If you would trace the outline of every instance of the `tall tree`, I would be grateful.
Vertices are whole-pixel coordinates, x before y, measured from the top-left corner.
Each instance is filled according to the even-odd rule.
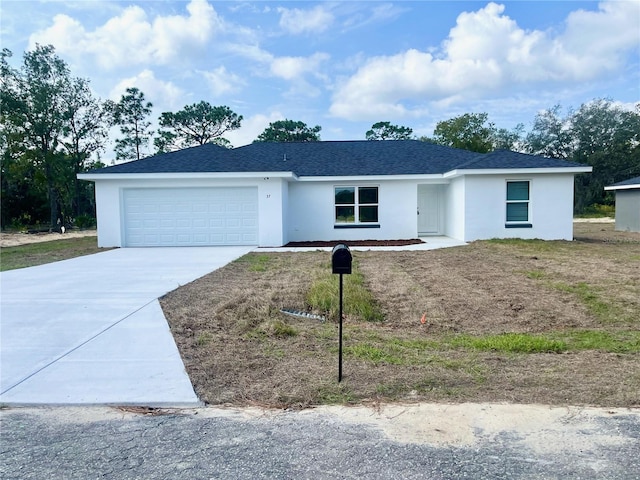
[[[65,135],[61,142],[65,152],[71,162],[73,175],[70,183],[74,188],[68,192],[73,210],[75,216],[94,213],[88,210],[87,193],[92,194],[92,184],[78,180],[77,174],[89,168],[94,168],[99,165],[91,161],[92,154],[102,152],[108,139],[109,112],[105,105],[93,96],[87,80],[80,78],[74,78],[69,87],[69,95],[66,96],[65,123],[64,129]]]
[[[59,218],[60,186],[60,172],[65,170],[65,159],[59,149],[61,139],[64,134],[66,109],[66,99],[71,81],[70,71],[65,62],[56,55],[53,47],[36,45],[35,50],[24,53],[22,66],[19,70],[9,67],[7,59],[11,54],[8,50],[4,50],[2,56],[2,91],[1,96],[3,108],[2,122],[4,130],[11,132],[12,137],[5,145],[14,149],[12,154],[32,162],[36,172],[44,179],[49,205],[51,227],[55,226]],[[8,158],[3,154],[3,161]]]
[[[573,112],[569,120],[573,142],[573,153],[572,158],[575,162],[590,164],[593,168],[592,174],[578,176],[576,183],[576,207],[580,212],[585,207],[594,203],[605,203],[614,201],[604,191],[605,186],[640,175],[640,103],[634,111],[625,110],[608,99],[598,99],[591,102],[583,104],[577,111]]]
[[[321,126],[309,127],[303,122],[285,119],[273,122],[260,134],[256,140],[258,142],[301,142],[320,141],[319,133],[321,130]]]
[[[640,175],[640,105],[633,111],[625,109],[606,99],[597,99],[582,105],[577,111],[570,109],[563,118],[559,104],[537,115],[531,132],[527,135],[526,144],[528,152],[549,157],[565,159],[593,166],[593,171],[589,174],[583,174],[576,177],[576,211],[581,212],[586,207],[595,203],[610,203],[614,200],[604,192],[604,186],[629,178]]]
[[[202,101],[196,104],[185,106],[183,110],[176,112],[163,112],[159,119],[160,128],[154,142],[157,152],[161,153],[209,143],[214,143],[229,147],[229,142],[221,136],[226,132],[240,128],[243,117],[235,113],[228,106],[211,106],[208,102]]]
[[[37,46],[33,51],[24,53],[22,66],[16,70],[7,63],[12,52],[5,50],[1,54],[0,71],[2,78],[0,89],[2,105],[0,120],[2,128],[1,154],[2,168],[2,225],[12,222],[36,223],[48,220],[52,227],[79,212],[79,205],[93,202],[89,198],[92,192],[80,187],[75,175],[90,165],[90,156],[101,148],[106,140],[106,117],[95,112],[101,108],[101,103],[92,97],[87,80],[72,77],[67,64],[56,55],[53,46]]]
[[[150,129],[151,122],[148,120],[153,104],[145,99],[144,93],[135,87],[130,87],[117,103],[110,103],[110,108],[113,118],[114,124],[120,126],[120,132],[124,137],[116,140],[115,150],[117,160],[126,160],[139,159],[143,157],[153,133]]]
[[[495,129],[493,140],[493,149],[498,150],[509,150],[518,151],[523,149],[524,133],[524,124],[520,123],[514,129],[510,130],[503,128]]]
[[[555,106],[536,115],[532,129],[526,137],[526,150],[530,153],[551,158],[564,159],[571,158],[573,151],[570,115],[562,119],[560,104]]]
[[[482,153],[487,153],[494,149],[495,126],[489,122],[487,113],[471,114],[467,113],[445,121],[438,122],[434,131],[434,137],[428,140],[438,144],[472,151]]]
[[[389,122],[378,122],[372,125],[371,129],[366,132],[366,140],[407,140],[412,138],[413,130],[408,127],[393,125]]]

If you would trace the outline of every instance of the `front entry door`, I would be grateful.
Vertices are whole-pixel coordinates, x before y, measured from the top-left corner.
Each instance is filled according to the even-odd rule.
[[[441,234],[440,207],[440,188],[436,185],[430,186],[422,185],[418,187],[418,235],[437,235]]]

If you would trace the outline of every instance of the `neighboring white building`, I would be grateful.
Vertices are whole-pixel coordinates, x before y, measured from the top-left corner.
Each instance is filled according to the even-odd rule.
[[[640,177],[636,177],[631,179],[614,184],[605,188],[606,191],[615,191],[615,203],[616,207],[615,214],[615,230],[624,231],[640,232]]]
[[[95,182],[99,247],[215,245],[247,244],[266,247],[281,246],[294,241],[381,240],[409,239],[441,234],[463,241],[493,238],[573,239],[574,174],[591,172],[591,167],[564,161],[506,151],[481,154],[413,140],[401,141],[354,141],[287,143],[256,143],[230,150],[210,144],[155,156],[77,175],[81,179]]]

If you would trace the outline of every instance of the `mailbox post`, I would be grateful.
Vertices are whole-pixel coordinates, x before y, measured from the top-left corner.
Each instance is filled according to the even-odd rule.
[[[339,354],[338,377],[338,382],[341,382],[342,378],[342,357],[343,303],[343,274],[352,274],[352,256],[349,247],[344,244],[338,244],[333,248],[332,255],[332,274],[339,274]]]

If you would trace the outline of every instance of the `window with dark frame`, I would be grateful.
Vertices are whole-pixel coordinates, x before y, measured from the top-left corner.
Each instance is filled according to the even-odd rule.
[[[507,181],[506,210],[506,218],[507,226],[519,226],[517,225],[530,226],[529,221],[530,185],[530,181]]]
[[[335,224],[374,224],[378,223],[378,186],[364,186],[360,187],[350,186],[337,186],[334,188],[335,202]]]

